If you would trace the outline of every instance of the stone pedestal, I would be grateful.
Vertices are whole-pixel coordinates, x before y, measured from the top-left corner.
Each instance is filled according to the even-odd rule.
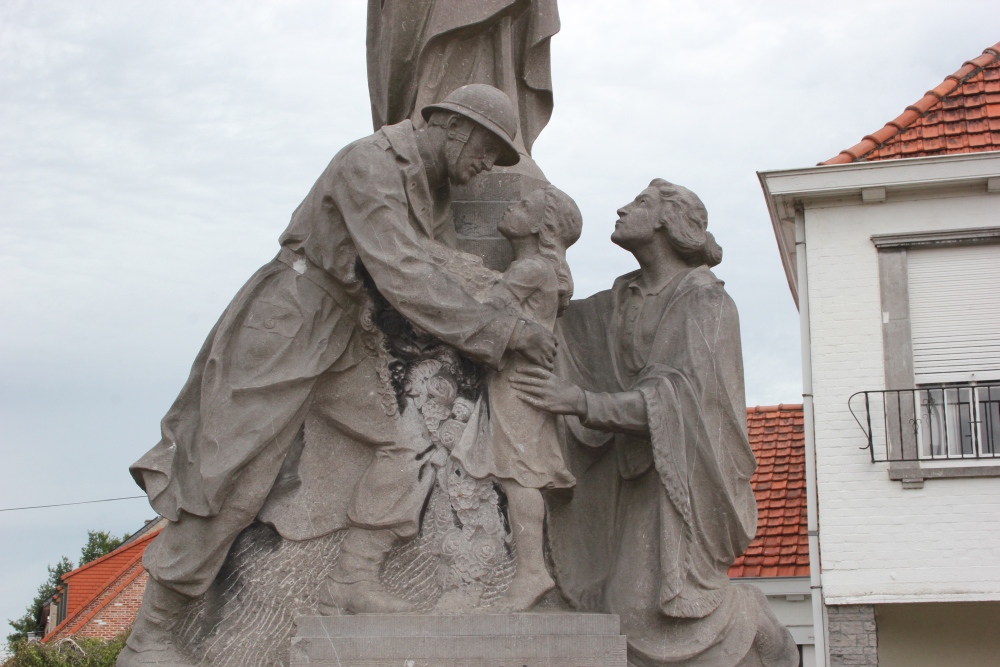
[[[290,666],[296,667],[626,667],[626,637],[620,634],[619,617],[612,615],[565,612],[453,616],[443,615],[366,615],[299,618],[296,633],[292,640]]]

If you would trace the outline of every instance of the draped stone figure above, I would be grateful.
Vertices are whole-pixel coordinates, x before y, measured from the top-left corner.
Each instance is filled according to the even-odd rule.
[[[467,83],[485,83],[503,90],[516,103],[519,125],[515,143],[522,154],[530,155],[532,145],[551,116],[553,105],[549,50],[549,40],[560,29],[556,0],[369,0],[367,38],[368,77],[374,128],[410,119],[418,128],[424,124],[419,109],[443,99],[452,91]]]

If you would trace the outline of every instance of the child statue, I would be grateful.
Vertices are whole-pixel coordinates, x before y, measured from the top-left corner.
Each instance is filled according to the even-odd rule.
[[[524,403],[508,382],[516,369],[531,365],[522,355],[514,354],[504,358],[500,371],[490,376],[486,391],[453,454],[471,476],[481,479],[492,476],[498,479],[506,496],[511,532],[517,554],[517,570],[499,606],[513,612],[531,608],[555,586],[544,563],[543,544],[544,503],[540,490],[574,487],[576,481],[564,464],[553,415]],[[508,210],[497,229],[512,243],[514,259],[486,300],[504,305],[513,314],[552,329],[559,314],[568,306],[574,288],[565,257],[566,249],[580,238],[583,217],[573,199],[550,184],[535,191]]]

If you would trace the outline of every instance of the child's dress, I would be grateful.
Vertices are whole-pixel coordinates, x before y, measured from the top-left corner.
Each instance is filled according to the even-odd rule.
[[[461,440],[452,453],[471,476],[481,479],[491,475],[499,478],[510,479],[527,488],[567,488],[575,485],[575,479],[565,466],[556,430],[555,415],[539,410],[520,399],[508,380],[517,368],[533,365],[519,354],[515,353],[505,358],[500,371],[490,374],[486,392],[469,422]],[[503,301],[514,315],[534,321],[550,330],[554,328],[559,306],[558,280],[552,264],[542,257],[535,256],[513,262],[489,296],[492,301]]]

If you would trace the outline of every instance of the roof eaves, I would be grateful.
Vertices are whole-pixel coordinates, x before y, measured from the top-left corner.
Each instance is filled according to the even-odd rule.
[[[748,413],[758,413],[778,411],[801,411],[804,405],[800,404],[782,404],[767,406],[755,406],[746,408]]]
[[[862,160],[894,137],[903,132],[918,119],[926,114],[946,97],[958,89],[968,79],[979,74],[981,70],[1000,59],[1000,42],[984,50],[980,56],[965,62],[961,68],[948,76],[937,86],[928,92],[919,100],[906,108],[903,114],[888,123],[878,131],[865,137],[858,144],[842,151],[834,157],[819,163],[818,166],[844,164]]]
[[[77,575],[83,571],[89,569],[114,557],[120,556],[125,552],[145,544],[159,534],[161,529],[152,532],[140,539],[133,542],[125,543],[109,553],[85,564],[63,575],[62,580],[64,581]]]
[[[158,515],[156,518],[149,520],[139,529],[123,542],[121,546],[125,546],[137,541],[150,531],[165,525],[166,519]]]

